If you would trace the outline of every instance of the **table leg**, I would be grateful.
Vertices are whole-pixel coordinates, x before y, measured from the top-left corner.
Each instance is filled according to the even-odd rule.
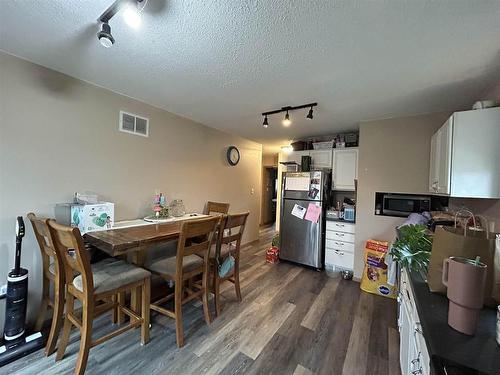
[[[131,293],[131,309],[139,315],[141,314],[141,288],[139,287],[140,288],[135,288]],[[144,263],[144,251],[137,251],[132,254],[132,263],[138,266],[142,266]]]

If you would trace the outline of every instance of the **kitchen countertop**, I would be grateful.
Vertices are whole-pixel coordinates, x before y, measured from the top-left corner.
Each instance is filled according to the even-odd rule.
[[[329,221],[331,221],[342,222],[355,224],[355,221],[350,221],[342,219],[337,218],[333,218],[329,217],[326,216],[326,220]]]
[[[444,373],[441,369],[445,365],[449,374],[491,374],[500,375],[500,347],[495,340],[496,330],[496,310],[488,308],[482,310],[475,336],[469,336],[459,333],[447,325],[448,300],[445,296],[430,292],[426,282],[419,273],[409,272],[411,283],[420,320],[431,360],[438,374]]]

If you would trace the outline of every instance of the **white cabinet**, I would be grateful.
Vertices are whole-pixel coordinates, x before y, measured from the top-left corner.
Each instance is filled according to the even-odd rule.
[[[354,180],[357,179],[358,152],[358,148],[348,148],[344,149],[335,149],[333,152],[333,160],[332,171],[333,175],[332,188],[334,190],[346,190],[350,191],[355,190],[355,185]]]
[[[453,124],[453,116],[432,136],[431,141],[430,170],[429,183],[429,188],[430,192],[442,194],[450,194],[450,184],[451,164],[452,146]]]
[[[325,150],[311,150],[310,149],[309,154],[311,157],[312,164],[313,168],[332,168],[332,149],[327,149]]]
[[[295,162],[299,165],[301,165],[302,160],[302,156],[309,156],[309,151],[307,150],[305,151],[293,151],[289,153],[285,154],[284,153],[283,161],[291,162]]]
[[[500,107],[477,110],[455,112],[450,118],[434,135],[431,140],[429,187],[430,192],[458,197],[483,198],[500,198]]]
[[[417,374],[424,375],[430,375],[430,358],[424,338],[423,333],[410,284],[406,270],[404,268],[401,272],[399,288],[400,292],[398,296],[399,312],[399,318],[398,322],[400,334],[400,363],[402,375],[413,375]]]
[[[354,266],[354,253],[355,231],[355,225],[356,224],[338,221],[332,221],[326,220],[325,259],[325,268],[328,270],[353,270]]]

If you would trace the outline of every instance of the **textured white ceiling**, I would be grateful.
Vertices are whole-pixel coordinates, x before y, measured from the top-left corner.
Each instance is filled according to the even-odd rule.
[[[500,0],[341,0],[330,1],[224,0],[212,1],[148,0],[140,31],[129,29],[119,14],[110,22],[116,42],[110,50],[101,47],[96,37],[98,16],[111,4],[113,0],[61,0],[27,1],[0,0],[0,49],[37,63],[143,101],[202,123],[271,145],[302,136],[325,134],[355,128],[359,121],[468,107],[499,77],[500,49]],[[297,105],[311,101],[319,102],[313,122],[304,120],[307,111],[292,113],[293,125],[289,128],[282,128],[278,115],[269,119],[270,128],[262,129],[260,113],[286,105]]]

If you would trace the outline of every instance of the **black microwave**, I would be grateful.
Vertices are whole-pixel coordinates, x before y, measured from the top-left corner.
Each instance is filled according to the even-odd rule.
[[[384,194],[383,197],[382,214],[386,215],[395,216],[407,217],[412,213],[421,213],[425,211],[430,211],[431,207],[431,198],[428,196],[408,195],[389,194]]]

